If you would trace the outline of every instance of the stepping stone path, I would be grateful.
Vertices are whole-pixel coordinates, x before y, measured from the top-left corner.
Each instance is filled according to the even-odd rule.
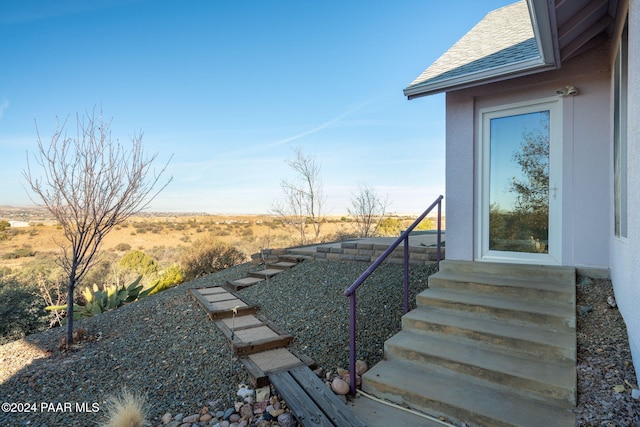
[[[288,403],[293,413],[303,426],[364,426],[361,420],[354,416],[338,397],[331,392],[309,368],[316,368],[315,362],[305,355],[287,347],[293,339],[292,335],[282,330],[264,316],[257,314],[259,306],[246,302],[233,291],[260,283],[297,265],[297,260],[280,260],[273,263],[265,263],[266,268],[260,271],[249,272],[248,277],[228,282],[224,285],[192,289],[188,290],[205,311],[210,318],[231,343],[234,351],[244,365],[255,388],[260,388],[272,383]]]
[[[259,306],[245,302],[235,291],[260,283],[296,266],[299,260],[295,257],[289,257],[284,259],[280,258],[264,264],[266,268],[262,270],[249,272],[248,277],[228,282],[224,285],[193,289],[189,291],[231,343],[234,351],[245,366],[255,387],[262,387],[269,384],[268,375],[272,373],[290,369],[294,367],[315,365],[313,361],[305,355],[296,353],[287,347],[293,339],[292,335],[283,330],[262,315],[257,314]]]
[[[227,285],[234,290],[239,290],[246,287],[252,286],[261,282],[269,279],[282,272],[290,269],[296,266],[304,258],[293,255],[282,256],[271,262],[264,260],[265,269],[257,271],[251,271],[247,273],[247,277],[235,280],[227,281]]]

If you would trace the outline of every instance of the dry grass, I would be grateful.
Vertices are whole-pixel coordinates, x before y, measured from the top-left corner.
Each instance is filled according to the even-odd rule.
[[[133,393],[124,388],[120,394],[112,397],[107,401],[104,423],[100,425],[103,427],[141,427],[151,425],[146,419],[147,415],[145,409],[145,397],[139,394]]]
[[[130,249],[154,254],[173,251],[188,247],[195,241],[212,234],[217,239],[235,247],[248,256],[265,248],[291,247],[299,244],[297,233],[282,225],[274,216],[264,215],[254,215],[236,216],[155,214],[132,218],[115,228],[105,237],[102,247],[102,251],[123,255],[126,251],[121,250],[123,244],[129,245]],[[57,242],[64,242],[61,228],[45,216],[40,220],[30,220],[31,227],[11,229],[12,236],[5,240],[0,240],[0,267],[20,268],[35,257],[23,257],[8,259],[6,255],[28,247],[37,253],[36,257],[52,257],[60,251]],[[322,228],[321,241],[333,241],[355,234],[355,225],[343,216],[328,217]],[[395,217],[403,228],[412,222],[412,217]],[[5,216],[0,210],[0,219]]]

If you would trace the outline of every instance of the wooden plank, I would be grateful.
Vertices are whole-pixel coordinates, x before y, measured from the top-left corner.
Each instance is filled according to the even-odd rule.
[[[234,299],[220,302],[212,302],[207,299],[210,298],[214,295],[213,288],[199,288],[188,289],[194,299],[202,306],[209,316],[211,320],[216,320],[222,318],[234,316],[233,308],[238,307],[236,315],[243,315],[255,313],[258,309],[258,306],[253,304],[248,304],[230,290],[222,287],[218,287],[224,290],[223,292],[231,294]],[[205,290],[205,296],[200,291]]]
[[[198,288],[198,292],[203,295],[208,295],[215,294],[226,293],[229,291],[223,287],[219,286],[213,286],[215,287],[203,288]]]
[[[299,385],[324,412],[327,417],[337,426],[366,427],[366,424],[354,415],[348,408],[317,376],[306,366],[290,370],[291,375]]]
[[[263,269],[265,270],[255,271],[250,271],[246,274],[250,277],[260,278],[264,279],[266,278],[270,278],[282,272],[284,270],[276,269]]]
[[[237,291],[246,287],[252,286],[263,281],[265,278],[248,277],[244,278],[231,281],[227,281],[227,285],[229,285],[232,289]]]
[[[314,427],[318,426],[327,427],[335,427],[334,423],[331,422],[323,412],[307,394],[301,391],[301,388],[288,371],[275,374],[269,375],[269,379],[279,393],[287,403],[287,405],[300,424],[304,427]]]
[[[249,378],[251,382],[255,388],[260,388],[269,385],[269,381],[268,376],[255,362],[248,357],[240,357],[240,360],[243,364],[248,374]]]
[[[239,360],[243,363],[253,385],[257,388],[263,387],[269,384],[269,380],[268,375],[279,372],[283,372],[295,367],[302,365],[301,358],[285,349],[275,349],[266,351],[256,355],[241,356]],[[278,360],[279,365],[275,365],[272,359]],[[265,356],[272,355],[270,359]],[[305,355],[303,359],[309,359]],[[268,373],[263,369],[269,369]]]

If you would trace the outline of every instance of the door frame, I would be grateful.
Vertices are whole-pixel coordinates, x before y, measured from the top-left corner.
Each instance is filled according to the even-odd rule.
[[[476,250],[475,257],[476,261],[533,264],[560,265],[562,252],[562,97],[553,97],[484,108],[480,109],[478,115],[478,141],[476,186]],[[549,131],[550,135],[549,158],[549,231],[548,254],[519,252],[489,250],[489,205],[490,143],[490,119],[537,112],[549,109]]]

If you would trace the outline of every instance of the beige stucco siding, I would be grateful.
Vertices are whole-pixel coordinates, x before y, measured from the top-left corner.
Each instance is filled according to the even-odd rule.
[[[569,84],[575,85],[579,91],[578,96],[562,98],[563,131],[562,174],[562,264],[588,268],[607,269],[609,261],[609,238],[611,230],[610,180],[611,170],[611,120],[609,112],[610,98],[610,82],[609,51],[604,46],[577,57],[558,70],[449,93],[447,95],[447,153],[446,186],[447,208],[447,259],[473,260],[477,257],[476,250],[475,213],[477,209],[478,190],[475,177],[478,166],[478,116],[480,109],[490,107],[553,97],[557,88]]]

